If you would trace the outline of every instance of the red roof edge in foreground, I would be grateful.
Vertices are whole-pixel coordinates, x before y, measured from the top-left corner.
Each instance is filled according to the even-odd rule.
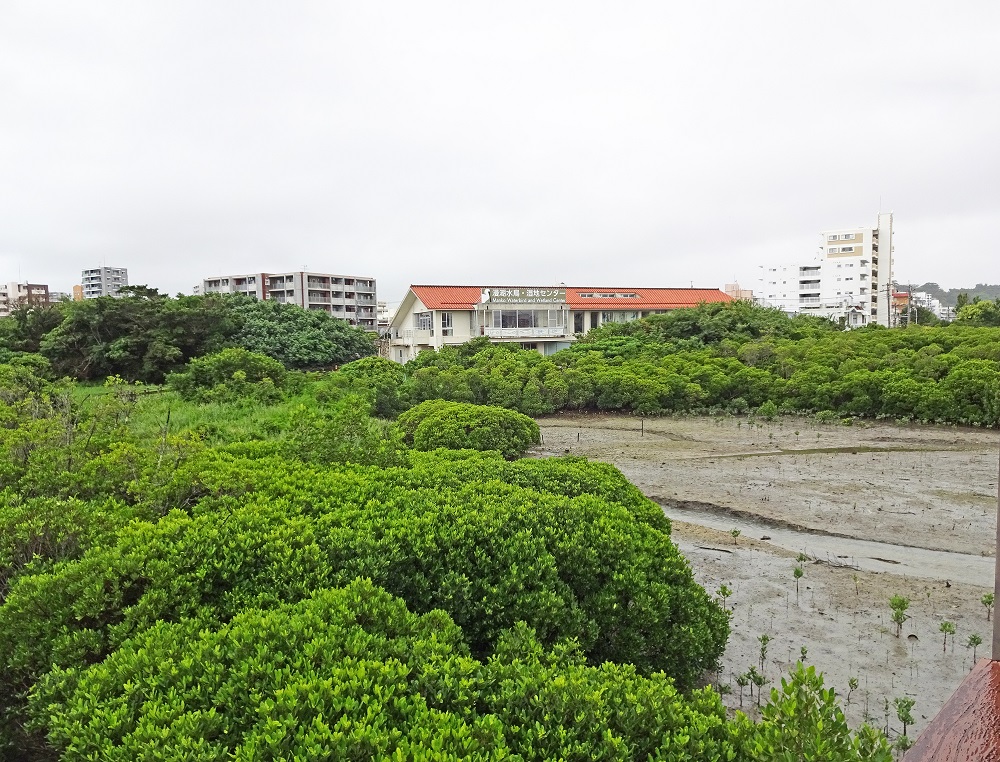
[[[1000,662],[984,659],[978,662],[922,733],[915,744],[905,756],[905,762],[993,762],[1000,759]]]

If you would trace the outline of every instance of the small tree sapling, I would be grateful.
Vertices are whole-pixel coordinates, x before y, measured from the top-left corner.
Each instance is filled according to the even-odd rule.
[[[716,592],[717,596],[722,599],[724,609],[728,610],[727,603],[727,599],[732,595],[732,591],[727,585],[722,583]]]
[[[910,602],[908,598],[898,595],[893,595],[890,599],[889,604],[892,611],[891,619],[896,626],[896,631],[895,636],[899,639],[902,626],[909,617],[906,612]]]
[[[986,621],[990,621],[992,608],[993,608],[995,600],[995,594],[991,592],[983,595],[980,600],[986,609]]]
[[[976,659],[976,653],[978,646],[982,644],[982,637],[976,633],[974,633],[969,636],[966,647],[973,649],[973,657],[972,661],[974,667]]]
[[[948,621],[942,621],[939,626],[939,631],[943,633],[943,651],[947,652],[947,640],[949,635],[954,635],[956,631],[955,624]]]

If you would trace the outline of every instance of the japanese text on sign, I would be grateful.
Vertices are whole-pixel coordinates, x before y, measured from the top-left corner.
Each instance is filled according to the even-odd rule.
[[[510,287],[484,288],[481,302],[516,304],[514,303],[564,303],[566,298],[566,288],[530,288]]]

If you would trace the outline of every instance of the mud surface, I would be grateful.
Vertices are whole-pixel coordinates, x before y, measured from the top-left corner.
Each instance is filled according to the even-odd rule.
[[[702,585],[714,593],[722,583],[731,589],[732,633],[717,681],[732,688],[727,704],[740,707],[740,689],[734,678],[759,662],[760,634],[771,636],[765,661],[765,674],[774,685],[806,648],[806,661],[825,673],[826,681],[846,700],[849,678],[859,679],[846,710],[851,721],[886,725],[884,702],[888,699],[890,735],[901,730],[891,700],[904,695],[915,697],[913,738],[932,718],[971,667],[973,651],[965,646],[973,632],[984,639],[977,656],[988,655],[992,628],[979,598],[992,589],[992,557],[995,548],[998,433],[972,429],[875,424],[825,425],[801,418],[754,425],[731,418],[640,419],[627,416],[558,416],[539,421],[545,441],[539,455],[570,453],[613,463],[646,494],[664,506],[674,523],[674,537]],[[910,598],[909,617],[897,639],[887,600],[894,593]],[[954,622],[957,632],[944,649],[942,621]],[[804,568],[797,597],[793,569],[797,564]],[[756,704],[744,689],[743,709]],[[734,539],[727,529],[740,526],[741,535]],[[809,558],[800,564],[795,557],[801,552]]]

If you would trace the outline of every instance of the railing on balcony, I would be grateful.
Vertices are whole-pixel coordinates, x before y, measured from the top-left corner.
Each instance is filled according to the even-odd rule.
[[[486,327],[483,334],[491,338],[539,338],[562,337],[568,335],[566,328],[562,326],[557,326],[553,327],[508,328],[502,328]]]
[[[434,334],[433,330],[411,329],[393,329],[391,338],[405,341],[411,344],[429,343]]]

